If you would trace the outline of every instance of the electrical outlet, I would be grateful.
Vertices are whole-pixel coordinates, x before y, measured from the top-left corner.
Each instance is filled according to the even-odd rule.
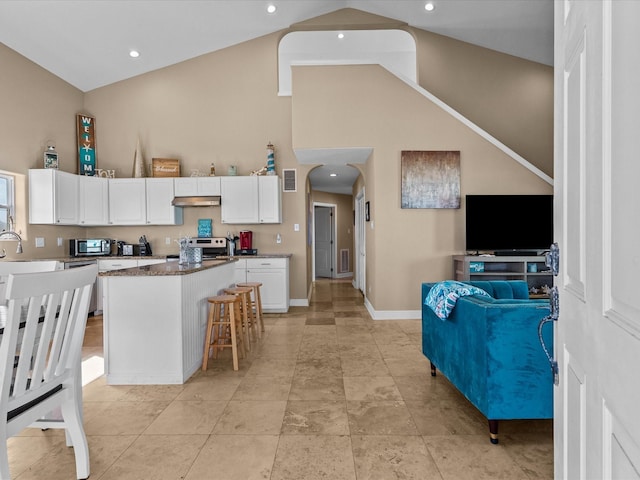
[[[44,237],[36,237],[35,240],[35,244],[36,248],[43,248],[45,245],[45,241]]]
[[[276,237],[276,242],[277,244],[281,244],[282,242],[282,238],[280,234],[278,233]]]
[[[166,237],[165,239],[165,243],[166,245],[170,245],[171,243],[171,237]]]
[[[63,245],[63,238],[61,237],[57,237],[57,245],[58,247],[62,247]]]
[[[300,231],[300,225],[296,223],[295,225],[294,223],[294,231]]]

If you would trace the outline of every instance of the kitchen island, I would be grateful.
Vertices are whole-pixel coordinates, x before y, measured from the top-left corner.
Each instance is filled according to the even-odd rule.
[[[208,308],[207,297],[219,294],[223,289],[234,285],[235,260],[230,259],[204,261],[200,264],[182,265],[175,261],[99,273],[103,286],[105,376],[107,384],[182,384],[201,367]]]

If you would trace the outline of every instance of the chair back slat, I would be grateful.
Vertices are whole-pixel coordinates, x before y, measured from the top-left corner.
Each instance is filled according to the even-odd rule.
[[[92,287],[97,274],[97,265],[67,270],[9,275],[7,287],[8,312],[0,347],[0,372],[1,377],[0,416],[18,405],[38,397],[70,378],[77,372]]]

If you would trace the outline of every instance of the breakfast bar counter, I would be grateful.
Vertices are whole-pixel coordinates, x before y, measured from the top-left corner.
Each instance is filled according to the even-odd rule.
[[[103,281],[104,346],[106,382],[111,385],[124,384],[182,384],[201,367],[208,308],[207,298],[217,294],[234,284],[235,260],[210,260],[200,264],[182,265],[175,261],[99,273]]]

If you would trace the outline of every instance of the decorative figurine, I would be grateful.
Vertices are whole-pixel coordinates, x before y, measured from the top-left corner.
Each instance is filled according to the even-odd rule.
[[[267,170],[266,174],[269,175],[276,175],[275,169],[274,148],[273,143],[272,145],[270,141],[267,147]]]

